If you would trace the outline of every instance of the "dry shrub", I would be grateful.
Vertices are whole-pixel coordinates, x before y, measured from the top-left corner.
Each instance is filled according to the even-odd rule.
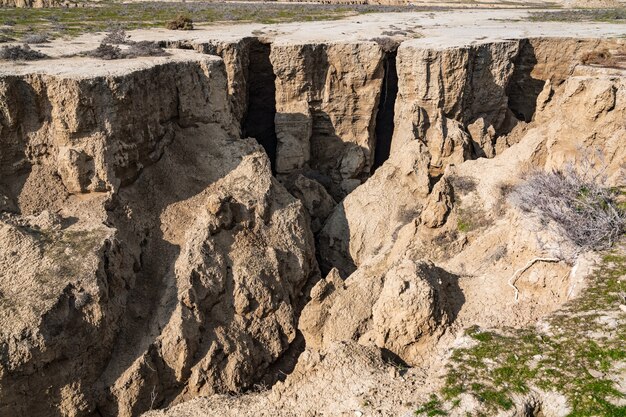
[[[453,188],[456,193],[461,195],[465,195],[470,193],[476,190],[477,186],[476,180],[472,177],[464,176],[453,175],[450,179]]]
[[[383,51],[388,53],[396,51],[398,49],[400,42],[390,37],[382,36],[384,37],[376,37],[371,39],[371,41],[373,41],[379,44]]]
[[[501,216],[505,214],[507,208],[506,204],[508,197],[514,189],[514,185],[510,183],[506,182],[502,182],[497,185],[498,198],[494,206],[494,212]]]
[[[101,43],[108,44],[117,45],[122,44],[126,44],[128,41],[128,37],[124,29],[118,27],[108,30],[106,35]]]
[[[147,41],[141,41],[139,42],[133,42],[130,46],[124,53],[126,58],[130,58],[152,56],[165,56],[169,54],[161,47],[157,44],[153,42]]]
[[[84,54],[87,56],[107,60],[121,59],[124,58],[122,50],[117,46],[112,45],[104,43],[101,43],[95,50],[89,51]]]
[[[33,50],[26,44],[22,46],[5,46],[0,49],[0,60],[19,61],[28,61],[37,60],[41,59],[48,58],[48,56],[40,52]]]
[[[106,60],[125,59],[152,56],[166,56],[167,52],[156,43],[148,41],[142,41],[140,42],[136,42],[128,43],[129,47],[125,49],[123,49],[118,46],[105,43],[101,43],[99,47],[84,54],[87,56]]]
[[[606,49],[601,49],[588,52],[582,55],[581,59],[581,63],[585,65],[591,65],[614,66],[616,62],[611,52]]]
[[[178,15],[175,19],[171,21],[166,24],[166,28],[170,30],[193,30],[193,22],[191,18],[187,16],[183,15]]]
[[[49,41],[48,39],[48,35],[43,33],[39,33],[37,34],[30,34],[23,38],[23,42],[27,44],[39,44],[48,43]]]
[[[626,230],[626,210],[619,205],[620,191],[613,188],[603,187],[605,177],[602,170],[596,170],[594,165],[577,171],[571,164],[564,169],[551,172],[533,171],[525,176],[525,180],[514,188],[510,195],[510,201],[524,211],[535,213],[545,222],[551,221],[557,228],[559,232],[583,250],[599,250],[609,248]]]

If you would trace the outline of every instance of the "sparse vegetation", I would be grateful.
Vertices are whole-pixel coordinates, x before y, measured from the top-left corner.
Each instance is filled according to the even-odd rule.
[[[115,45],[111,45],[106,43],[101,43],[95,50],[89,51],[84,54],[87,56],[107,60],[112,60],[119,59],[123,58],[122,52],[120,47]]]
[[[473,229],[473,225],[468,221],[470,220],[460,217],[459,217],[457,221],[457,227],[460,232],[465,233],[469,232]]]
[[[0,49],[0,60],[19,61],[29,61],[42,59],[47,58],[47,55],[37,51],[31,49],[27,44],[20,46],[5,46]]]
[[[103,42],[94,50],[85,53],[86,56],[107,60],[127,59],[150,56],[166,56],[167,52],[156,43],[147,41],[137,42],[127,43],[129,46],[123,49],[117,45],[113,45]]]
[[[455,350],[451,356],[444,388],[416,411],[416,415],[447,415],[446,411],[458,405],[462,394],[474,396],[481,404],[485,415],[494,415],[499,410],[508,410],[514,406],[514,397],[527,394],[532,390],[543,392],[557,392],[566,398],[570,417],[595,416],[626,416],[625,394],[616,387],[616,367],[626,360],[626,317],[619,307],[623,302],[620,295],[626,290],[626,256],[622,247],[618,250],[606,254],[582,294],[546,320],[547,332],[534,327],[522,329],[505,329],[500,332],[483,330],[477,327],[469,328],[465,334],[474,341],[473,346]],[[434,410],[444,414],[428,414]],[[607,332],[607,323],[610,323],[611,331]]]
[[[524,211],[535,213],[543,223],[555,225],[561,235],[565,236],[583,250],[599,250],[609,248],[626,230],[626,212],[619,204],[620,191],[602,186],[605,180],[603,171],[594,165],[583,164],[583,169],[577,170],[571,165],[560,171],[534,171],[527,174],[525,180],[514,188],[510,196],[510,201]]]
[[[418,409],[413,413],[417,416],[424,415],[431,417],[432,416],[444,416],[448,414],[440,407],[442,406],[441,402],[437,396],[433,395],[429,401],[424,404]]]
[[[166,28],[170,30],[193,30],[193,23],[192,19],[188,16],[184,15],[179,15],[174,19],[166,23]]]
[[[459,176],[455,175],[450,177],[450,180],[456,195],[463,195],[468,194],[476,190],[477,184],[473,178],[465,176]]]
[[[131,58],[147,56],[164,56],[168,55],[166,51],[157,44],[153,42],[147,41],[133,42],[128,49],[124,53],[126,58]]]
[[[623,23],[626,19],[626,8],[621,7],[622,8],[596,9],[579,9],[561,10],[541,12],[534,12],[530,13],[530,20],[535,21],[575,22],[590,21],[616,23]]]
[[[392,12],[430,10],[434,8],[409,6],[353,5],[329,4],[301,4],[254,2],[249,3],[207,2],[144,2],[130,3],[102,2],[96,6],[41,8],[9,8],[2,10],[4,27],[1,33],[10,37],[21,38],[35,31],[48,33],[49,37],[72,36],[88,32],[102,32],[110,30],[112,23],[127,30],[162,27],[180,15],[193,17],[193,25],[216,22],[255,22],[268,24],[283,22],[332,20],[360,14],[376,12]]]
[[[378,37],[371,39],[373,41],[379,44],[383,51],[387,52],[387,53],[391,52],[396,51],[399,45],[399,42],[391,37],[384,36],[382,37]]]
[[[457,228],[459,232],[466,233],[488,226],[492,224],[492,220],[482,208],[475,204],[466,209],[458,208],[456,209],[457,219]]]

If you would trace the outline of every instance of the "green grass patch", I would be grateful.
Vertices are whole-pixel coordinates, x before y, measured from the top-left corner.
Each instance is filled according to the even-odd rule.
[[[444,416],[448,414],[441,408],[441,402],[438,397],[433,395],[430,400],[423,405],[417,410],[413,413],[417,416],[424,415],[431,417],[432,416]]]
[[[526,394],[533,388],[561,393],[567,400],[571,417],[612,416],[626,416],[626,407],[617,402],[626,398],[626,394],[618,390],[610,377],[617,364],[626,362],[626,314],[619,309],[619,305],[624,302],[623,295],[626,291],[626,252],[623,247],[605,255],[582,294],[545,320],[550,331],[543,332],[534,327],[519,329],[504,329],[500,331],[485,331],[475,326],[466,330],[466,335],[475,341],[472,347],[457,349],[452,353],[443,389],[416,411],[416,415],[425,415],[435,404],[438,411],[458,407],[460,394],[469,393],[481,402],[482,410],[475,410],[490,415],[513,408],[515,395]]]

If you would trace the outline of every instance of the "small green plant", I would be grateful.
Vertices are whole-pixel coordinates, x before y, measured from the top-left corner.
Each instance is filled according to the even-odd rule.
[[[460,232],[466,233],[472,230],[472,226],[466,219],[460,218],[459,218],[457,222],[457,227]]]
[[[430,417],[435,416],[446,416],[447,414],[442,408],[442,404],[439,398],[435,394],[431,395],[431,396],[429,401],[425,403],[419,408],[414,412],[415,416],[426,416]]]

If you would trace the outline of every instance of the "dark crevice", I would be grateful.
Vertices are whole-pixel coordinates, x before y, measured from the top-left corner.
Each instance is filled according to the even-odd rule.
[[[545,81],[540,79],[536,79],[532,77],[532,71],[538,62],[536,56],[533,45],[527,39],[520,42],[520,50],[514,62],[514,70],[511,79],[506,88],[506,93],[508,97],[508,107],[518,120],[526,122],[532,121],[536,108],[537,99],[544,87]]]
[[[242,124],[242,132],[244,136],[254,138],[262,145],[269,157],[273,172],[275,169],[277,138],[275,128],[276,105],[275,96],[276,92],[275,83],[275,76],[270,58],[271,45],[255,40],[250,45],[247,83],[248,103],[247,113]]]
[[[376,119],[375,132],[375,140],[374,159],[371,170],[371,174],[389,158],[394,128],[394,111],[395,103],[398,91],[398,78],[396,64],[397,50],[386,53],[384,60],[384,75]]]

